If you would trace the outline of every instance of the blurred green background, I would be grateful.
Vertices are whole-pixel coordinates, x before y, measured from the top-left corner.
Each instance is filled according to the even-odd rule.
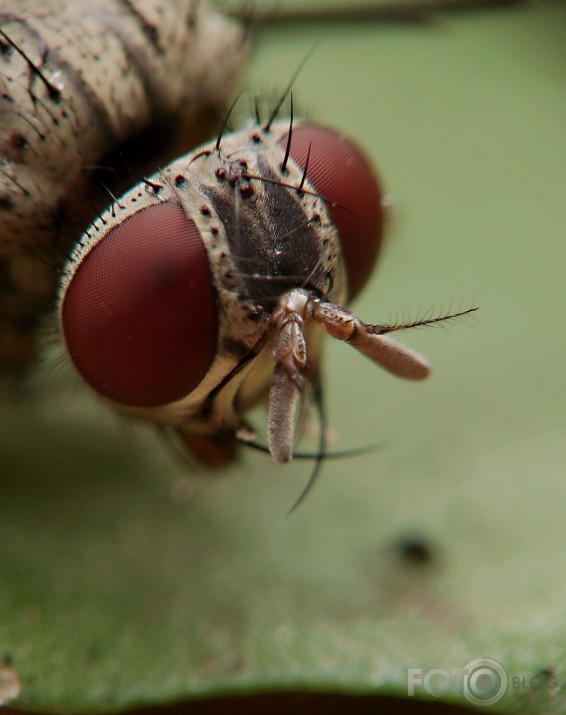
[[[564,337],[561,326],[566,240],[566,6],[549,0],[516,7],[436,14],[428,24],[356,23],[274,26],[263,31],[246,79],[251,93],[284,86],[307,51],[317,45],[292,90],[303,115],[345,130],[367,148],[392,199],[389,240],[374,280],[354,308],[367,323],[480,304],[478,316],[443,328],[411,331],[401,337],[431,359],[434,374],[425,385],[406,384],[387,375],[347,346],[328,343],[326,385],[335,450],[383,442],[377,453],[327,463],[316,491],[294,515],[285,516],[309,476],[309,464],[275,467],[267,457],[246,452],[225,477],[193,480],[156,438],[110,414],[52,371],[27,400],[8,402],[0,414],[0,650],[11,657],[24,687],[14,707],[57,711],[106,710],[226,694],[304,690],[407,697],[408,668],[456,670],[479,658],[497,659],[507,671],[511,683],[505,696],[483,712],[566,713],[566,526]],[[472,707],[452,686],[441,700]],[[543,670],[542,687],[530,680]],[[417,698],[433,699],[419,686]]]

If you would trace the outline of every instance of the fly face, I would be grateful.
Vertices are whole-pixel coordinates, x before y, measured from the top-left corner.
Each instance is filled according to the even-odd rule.
[[[71,361],[86,382],[103,397],[138,416],[174,429],[189,444],[210,442],[231,445],[244,423],[245,412],[268,394],[268,430],[271,453],[279,461],[288,461],[292,455],[294,404],[309,384],[318,385],[320,327],[329,330],[323,306],[335,308],[361,289],[377,258],[382,233],[382,202],[375,174],[361,151],[338,132],[312,124],[279,121],[232,134],[179,159],[118,199],[92,226],[78,244],[65,268],[60,297],[60,324]],[[204,448],[199,455],[210,462]]]
[[[118,199],[90,228],[75,249],[65,269],[60,296],[60,325],[71,362],[90,387],[120,408],[165,428],[208,465],[222,465],[231,459],[246,424],[246,412],[260,401],[267,402],[267,447],[275,461],[288,462],[293,457],[297,403],[304,405],[309,388],[323,414],[319,371],[321,334],[328,334],[349,344],[396,376],[419,381],[428,375],[428,363],[420,356],[386,336],[390,332],[452,317],[436,318],[407,325],[369,325],[341,306],[363,289],[378,256],[383,226],[383,208],[379,185],[373,169],[358,147],[338,132],[312,123],[273,120],[221,138],[179,159]],[[325,452],[323,435],[319,444],[319,462]]]

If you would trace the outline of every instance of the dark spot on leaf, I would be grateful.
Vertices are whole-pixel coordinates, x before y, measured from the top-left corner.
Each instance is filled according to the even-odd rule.
[[[428,565],[435,560],[435,549],[427,538],[422,536],[411,535],[401,537],[394,542],[394,548],[397,553],[400,560],[409,565],[414,566],[423,566]]]

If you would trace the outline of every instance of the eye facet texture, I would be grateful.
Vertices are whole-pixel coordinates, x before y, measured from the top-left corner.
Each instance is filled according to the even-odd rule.
[[[359,148],[339,132],[317,125],[305,123],[293,129],[290,151],[291,157],[304,171],[309,153],[307,176],[320,196],[327,201],[328,210],[339,234],[349,281],[349,300],[355,298],[367,281],[373,270],[381,244],[383,231],[383,208],[380,190],[373,168]],[[286,136],[279,143],[285,148],[287,141]]]
[[[217,309],[206,249],[195,224],[177,202],[167,202],[142,209],[109,232],[91,251],[77,269],[65,293],[62,308],[62,328],[68,351],[78,371],[90,386],[109,399],[127,406],[150,407],[166,404],[186,396],[200,382],[214,359],[218,330]]]

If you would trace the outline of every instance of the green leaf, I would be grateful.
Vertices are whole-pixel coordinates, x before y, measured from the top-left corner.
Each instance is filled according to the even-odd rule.
[[[566,481],[564,342],[562,323],[566,253],[566,95],[564,91],[565,10],[559,3],[546,2],[522,8],[442,16],[431,26],[365,24],[267,30],[250,72],[250,87],[284,85],[316,37],[321,40],[296,83],[294,95],[306,115],[344,129],[368,148],[394,200],[389,244],[374,281],[354,309],[368,323],[475,303],[482,307],[478,317],[442,330],[415,331],[402,337],[430,358],[435,372],[425,385],[406,384],[389,377],[345,345],[328,344],[326,380],[335,450],[382,443],[374,454],[327,462],[317,490],[294,515],[285,515],[309,477],[308,463],[276,468],[269,458],[242,450],[240,461],[225,474],[197,475],[181,466],[167,447],[148,431],[111,414],[76,385],[46,370],[25,400],[5,402],[0,419],[0,651],[9,654],[23,686],[15,707],[59,712],[106,711],[214,695],[297,689],[407,697],[409,669],[454,671],[482,657],[498,660],[510,679],[505,696],[482,712],[566,713],[565,527]],[[454,675],[442,700],[472,707],[473,682],[460,692]],[[417,682],[414,697],[433,700],[433,695]],[[428,690],[444,688],[441,673]]]

